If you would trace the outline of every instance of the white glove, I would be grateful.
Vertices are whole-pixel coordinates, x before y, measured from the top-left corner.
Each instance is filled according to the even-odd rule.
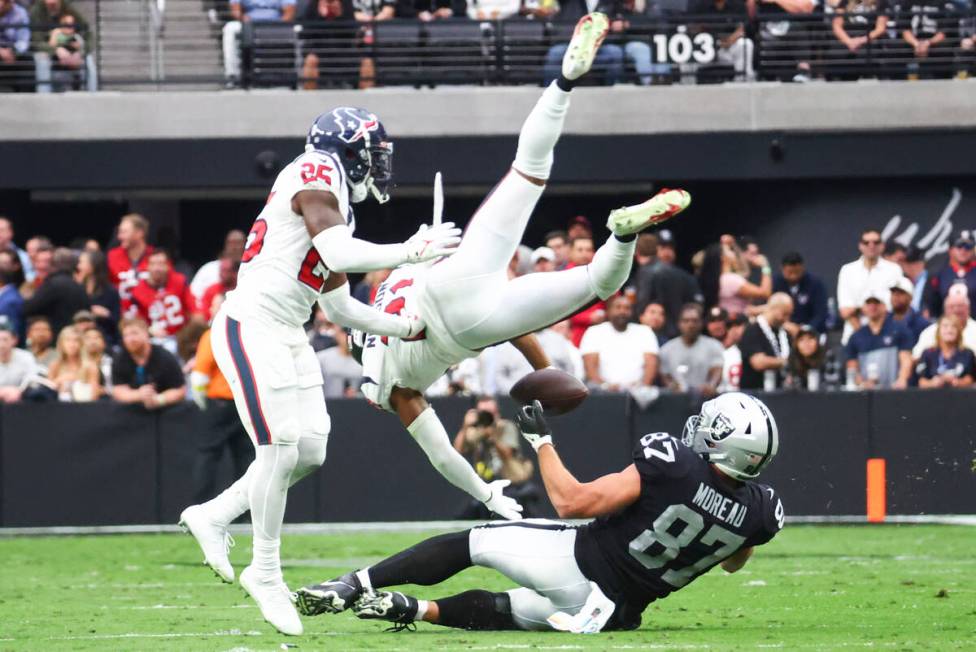
[[[516,413],[516,423],[523,436],[530,444],[537,453],[543,444],[552,444],[551,430],[544,417],[543,409],[539,400],[534,400],[532,405],[524,406]]]
[[[416,234],[403,243],[406,250],[405,263],[418,263],[449,255],[455,253],[461,241],[461,229],[455,227],[453,222],[447,222],[434,226],[422,225]]]
[[[519,520],[522,518],[521,513],[523,508],[515,499],[508,497],[503,494],[503,489],[510,484],[510,480],[496,480],[487,485],[491,493],[487,499],[483,501],[486,507],[491,511],[509,520]]]

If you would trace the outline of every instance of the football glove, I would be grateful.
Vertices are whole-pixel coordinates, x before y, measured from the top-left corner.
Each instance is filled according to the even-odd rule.
[[[541,445],[552,444],[551,430],[544,417],[543,409],[539,400],[534,400],[532,405],[522,407],[516,415],[516,422],[523,436],[532,446],[537,453]]]
[[[449,255],[455,253],[461,241],[461,229],[455,227],[453,222],[447,222],[434,226],[422,225],[416,234],[404,243],[406,250],[405,263],[418,263]]]
[[[510,480],[497,480],[487,484],[487,486],[491,492],[488,498],[483,502],[488,509],[508,520],[520,520],[523,507],[514,499],[503,494],[503,489],[510,484]]]

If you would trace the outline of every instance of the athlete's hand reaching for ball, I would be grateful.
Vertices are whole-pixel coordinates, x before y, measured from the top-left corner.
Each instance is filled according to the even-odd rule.
[[[410,263],[418,263],[449,255],[455,253],[461,241],[461,229],[456,227],[451,221],[432,226],[422,225],[416,234],[404,243],[406,249],[405,262]]]

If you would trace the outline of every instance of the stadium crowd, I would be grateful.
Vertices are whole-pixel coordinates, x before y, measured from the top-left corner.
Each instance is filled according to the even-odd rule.
[[[450,23],[475,27],[488,21],[527,22],[546,25],[532,36],[520,35],[500,53],[524,46],[528,48],[503,68],[510,71],[534,61],[521,82],[547,82],[555,77],[570,34],[559,25],[571,25],[583,14],[595,8],[611,16],[611,34],[598,54],[597,67],[601,83],[671,84],[688,74],[699,81],[771,79],[802,82],[812,79],[852,79],[870,77],[901,79],[968,77],[976,64],[976,19],[971,0],[823,0],[602,0],[309,0],[211,0],[206,4],[211,22],[221,33],[220,55],[229,87],[247,82],[244,67],[254,66],[255,30],[300,24],[301,30],[271,31],[272,53],[261,68],[278,67],[271,77],[281,84],[283,71],[290,71],[288,79],[306,89],[337,85],[367,88],[377,84],[377,47],[382,48],[375,25],[391,20],[422,25],[413,47],[397,41],[397,72],[423,60],[424,33],[429,26]],[[85,16],[68,0],[0,0],[0,89],[49,91],[97,87],[96,40]],[[475,42],[490,31],[461,29],[437,39],[442,47],[458,47],[453,66],[480,66]],[[395,72],[382,77],[383,83],[416,83],[413,77]],[[437,83],[439,63],[426,62],[433,76],[427,83]],[[178,22],[165,31],[176,35]],[[296,48],[300,56],[281,55]],[[295,42],[282,50],[283,39]],[[461,83],[473,83],[470,74]]]
[[[667,229],[639,236],[632,275],[622,292],[536,334],[553,364],[581,379],[595,392],[629,392],[640,406],[651,403],[661,391],[699,394],[705,398],[734,389],[799,390],[970,386],[976,379],[976,322],[973,318],[976,284],[973,233],[964,230],[954,237],[946,265],[927,271],[921,250],[883,241],[878,230],[865,229],[857,244],[860,256],[837,271],[837,297],[829,297],[823,279],[808,268],[800,252],[785,253],[776,272],[755,239],[726,235],[692,257],[692,272],[677,265],[674,236]],[[218,256],[194,272],[148,241],[150,222],[139,214],[127,214],[119,220],[115,246],[106,251],[92,238],[57,247],[43,235],[29,238],[20,249],[10,221],[0,217],[0,401],[89,401],[108,398],[154,410],[191,397],[202,406],[210,399],[229,403],[231,396],[210,353],[207,327],[227,292],[234,289],[246,239],[240,230],[229,231]],[[490,348],[452,368],[428,391],[431,395],[466,394],[474,396],[504,394],[531,368],[518,351],[508,343]],[[578,215],[562,230],[549,232],[538,249],[522,246],[510,264],[510,275],[545,273],[590,263],[595,248],[590,220]],[[323,390],[328,398],[360,396],[361,368],[350,351],[347,334],[317,309],[306,329],[327,380]],[[355,298],[370,303],[390,270],[366,274],[353,288]]]

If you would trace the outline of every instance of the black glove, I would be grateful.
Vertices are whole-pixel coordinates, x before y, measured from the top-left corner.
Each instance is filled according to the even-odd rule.
[[[534,400],[532,405],[523,407],[516,413],[516,422],[523,436],[532,446],[537,452],[543,444],[552,444],[551,430],[545,419],[543,409],[539,400]]]

